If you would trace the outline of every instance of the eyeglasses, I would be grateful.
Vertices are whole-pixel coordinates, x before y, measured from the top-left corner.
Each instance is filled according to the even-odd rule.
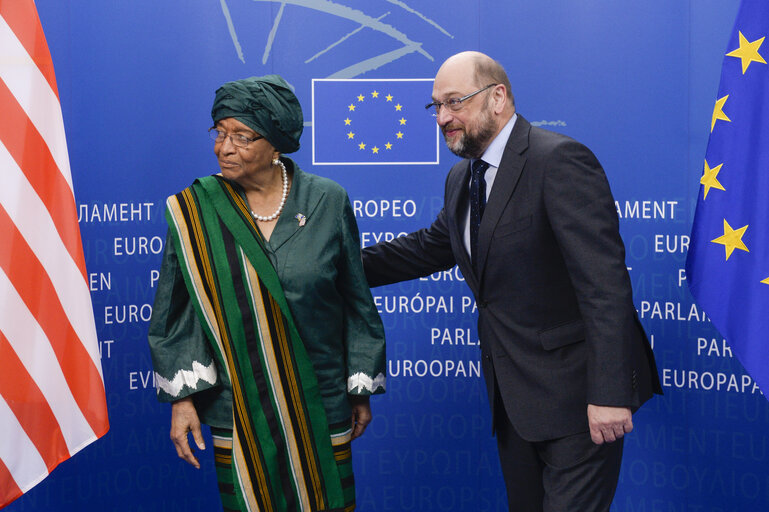
[[[450,110],[454,112],[459,111],[463,106],[463,102],[484,91],[499,84],[490,84],[460,98],[451,98],[443,102],[434,101],[424,106],[428,111],[431,107],[435,107],[435,111],[431,114],[436,117],[439,113],[442,106],[446,106]]]
[[[258,135],[252,139],[240,134],[229,134],[229,135],[213,126],[208,131],[210,138],[217,143],[223,143],[226,137],[228,137],[233,145],[240,148],[246,148],[248,144],[265,137]]]

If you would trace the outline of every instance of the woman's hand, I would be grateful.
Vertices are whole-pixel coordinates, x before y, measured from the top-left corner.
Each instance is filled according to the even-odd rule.
[[[177,452],[178,456],[196,468],[200,470],[200,464],[191,449],[188,442],[188,433],[192,432],[193,437],[197,446],[200,450],[204,450],[205,446],[201,429],[201,424],[191,397],[187,397],[172,403],[172,412],[170,437],[173,442]]]
[[[368,395],[348,395],[352,410],[351,420],[352,432],[352,439],[355,439],[361,436],[364,432],[367,426],[371,422],[372,416]]]

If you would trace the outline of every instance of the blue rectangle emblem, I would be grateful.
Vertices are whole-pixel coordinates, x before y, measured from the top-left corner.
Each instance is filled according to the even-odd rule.
[[[384,165],[439,164],[439,130],[434,118],[424,107],[431,99],[433,79],[313,79],[312,84],[312,137],[314,165]]]

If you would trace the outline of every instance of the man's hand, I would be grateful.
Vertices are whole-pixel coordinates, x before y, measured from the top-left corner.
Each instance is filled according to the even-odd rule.
[[[369,396],[367,395],[348,395],[352,410],[351,420],[352,432],[352,439],[355,439],[361,436],[372,419],[372,415],[370,407]]]
[[[171,429],[170,436],[175,446],[178,456],[196,468],[200,470],[200,465],[198,460],[193,453],[188,443],[188,433],[192,432],[193,437],[197,446],[200,450],[204,450],[205,446],[201,430],[201,425],[195,407],[191,398],[187,397],[172,403],[172,408]]]
[[[598,406],[592,404],[588,404],[587,413],[591,437],[593,442],[599,445],[605,442],[613,442],[623,437],[625,433],[631,432],[633,428],[632,419],[632,414],[629,408],[621,407]]]

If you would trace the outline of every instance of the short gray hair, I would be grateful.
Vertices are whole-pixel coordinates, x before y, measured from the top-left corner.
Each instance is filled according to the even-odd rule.
[[[483,87],[490,84],[500,84],[505,86],[507,96],[513,106],[516,106],[509,79],[502,65],[497,61],[489,57],[480,55],[474,59],[475,63],[475,78],[479,87]]]

